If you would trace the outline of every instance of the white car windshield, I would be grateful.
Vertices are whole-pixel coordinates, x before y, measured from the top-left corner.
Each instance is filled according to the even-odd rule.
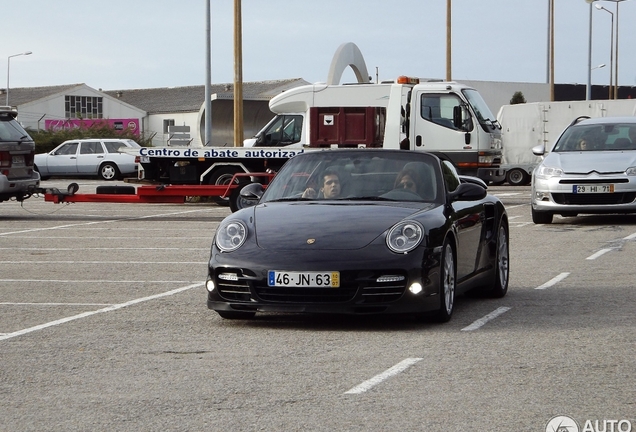
[[[636,123],[605,123],[601,124],[576,125],[567,129],[559,139],[552,151],[555,152],[576,152],[599,151],[615,151],[636,150]]]

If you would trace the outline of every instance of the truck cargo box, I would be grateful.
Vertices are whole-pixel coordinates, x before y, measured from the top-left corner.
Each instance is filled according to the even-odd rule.
[[[357,146],[362,144],[368,147],[382,147],[384,136],[384,128],[386,120],[386,108],[382,107],[311,107],[310,112],[310,147],[328,147],[332,145],[347,146]]]

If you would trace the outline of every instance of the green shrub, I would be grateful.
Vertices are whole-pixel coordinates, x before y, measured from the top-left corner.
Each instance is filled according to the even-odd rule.
[[[514,93],[510,101],[511,106],[512,105],[517,104],[522,104],[526,103],[526,100],[522,92],[520,91],[518,91]]]

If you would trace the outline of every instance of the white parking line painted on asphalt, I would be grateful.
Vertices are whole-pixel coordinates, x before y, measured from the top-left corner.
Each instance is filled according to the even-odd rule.
[[[534,223],[530,222],[520,222],[518,223],[514,223],[511,225],[517,228],[522,227],[528,226],[526,225],[531,225]]]
[[[159,248],[155,247],[150,247],[146,248],[142,247],[97,247],[79,248],[75,247],[63,248],[53,248],[31,247],[14,247],[6,248],[0,247],[0,250],[23,251],[71,251],[94,250],[108,250],[117,251],[121,250],[125,251],[140,250],[144,251],[181,250],[187,251],[208,250],[210,248],[193,248],[171,247],[163,247]]]
[[[49,283],[80,283],[84,284],[91,283],[170,283],[174,283],[178,284],[185,283],[193,283],[193,281],[173,280],[104,280],[100,279],[96,280],[58,280],[48,279],[44,280],[26,279],[0,279],[0,282],[39,282],[48,284]]]
[[[519,207],[523,207],[528,205],[526,204],[519,204],[521,205],[516,205],[510,206],[506,205],[505,207],[507,210]]]
[[[74,265],[87,264],[137,264],[150,265],[155,264],[166,265],[177,264],[175,265],[188,264],[193,264],[200,265],[209,263],[206,261],[170,261],[166,262],[144,261],[105,261],[101,260],[97,261],[48,261],[38,260],[38,265],[43,264],[70,264]],[[33,261],[26,260],[24,261],[0,261],[0,264],[33,264]]]
[[[544,284],[537,287],[534,289],[542,290],[550,287],[554,285],[563,280],[571,274],[568,272],[564,272],[545,283]]]
[[[86,312],[46,323],[25,329],[10,333],[0,335],[0,341],[20,336],[37,331],[94,315],[114,311],[126,307],[140,303],[172,295],[194,288],[200,287],[204,285],[204,281],[162,293],[145,297],[132,300],[124,303],[112,305],[98,310]]]
[[[0,302],[0,305],[23,306],[21,305],[32,306],[112,306],[112,303],[36,303],[14,302]]]
[[[150,237],[146,235],[147,236],[82,236],[81,239],[84,240],[124,240],[128,241],[137,240],[146,240]],[[20,236],[20,239],[53,240],[77,240],[79,236],[76,235],[72,236]],[[181,236],[176,236],[170,237],[161,235],[161,240],[183,240],[192,241],[192,238]],[[120,227],[116,229],[120,232]],[[202,230],[197,230],[200,232]]]
[[[634,233],[625,237],[624,236],[624,240],[631,240],[636,239],[636,233]]]
[[[601,256],[613,250],[613,248],[605,248],[607,249],[602,249],[598,251],[592,255],[586,258],[586,260],[592,260],[596,259]]]
[[[402,372],[419,361],[424,360],[421,358],[408,358],[388,369],[384,372],[372,378],[345,392],[345,394],[360,394],[365,392],[373,387],[389,378],[398,374]]]
[[[137,220],[178,215],[183,214],[206,211],[206,209],[198,209],[196,210],[192,210],[149,215],[144,216],[128,217],[115,219],[111,219],[99,221],[95,221],[79,223],[37,228],[17,231],[0,233],[0,236],[38,232],[45,231],[86,226],[105,223],[112,223],[122,221]]]
[[[461,329],[461,331],[473,331],[478,329],[490,321],[501,315],[511,309],[510,307],[500,307],[495,310],[487,315],[475,321],[468,326]]]
[[[521,192],[507,192],[505,193],[497,193],[493,194],[494,196],[499,197],[506,197],[520,195],[523,193]]]

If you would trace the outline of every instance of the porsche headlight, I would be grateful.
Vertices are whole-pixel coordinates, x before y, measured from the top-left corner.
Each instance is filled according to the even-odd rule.
[[[241,220],[230,220],[222,223],[217,230],[215,240],[217,247],[224,252],[230,252],[235,250],[242,246],[246,239],[248,231],[246,226]]]
[[[559,177],[563,175],[563,170],[559,168],[551,167],[542,165],[538,167],[536,171],[535,176],[541,178],[548,179],[552,177]]]
[[[408,253],[417,247],[421,242],[424,236],[424,228],[419,222],[413,221],[402,221],[393,226],[389,231],[386,240],[387,245],[389,249],[396,253]]]

